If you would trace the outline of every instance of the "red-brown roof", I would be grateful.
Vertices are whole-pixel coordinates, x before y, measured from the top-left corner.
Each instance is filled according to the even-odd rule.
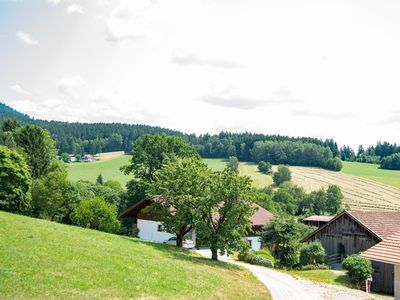
[[[252,224],[254,226],[263,226],[269,222],[273,217],[273,214],[260,206],[256,204],[254,204],[256,208],[256,210],[254,214],[253,214],[251,218]],[[136,203],[121,213],[119,214],[118,218],[123,218],[134,217],[144,208],[148,206],[152,203],[152,201],[148,199],[144,199]]]
[[[395,233],[400,230],[400,212],[386,211],[388,212],[380,211],[344,211],[336,216],[323,226],[321,227],[304,238],[302,241],[303,242],[307,241],[318,233],[323,230],[342,216],[346,214],[366,229],[378,239],[381,240],[390,235]]]
[[[302,220],[304,221],[308,221],[323,222],[327,222],[331,221],[334,217],[335,216],[329,216],[317,215],[313,215],[308,217]]]
[[[377,261],[393,264],[400,264],[400,230],[398,232],[386,238],[382,241],[374,246],[370,248],[361,254],[362,257],[372,260]]]
[[[384,212],[386,211],[353,211],[349,212],[354,218],[358,220],[372,231],[382,239],[391,235],[399,231],[400,231],[400,212],[390,211]]]
[[[274,217],[273,214],[260,206],[256,204],[255,203],[256,209],[256,210],[254,214],[253,214],[251,218],[253,226],[263,226],[265,225]]]

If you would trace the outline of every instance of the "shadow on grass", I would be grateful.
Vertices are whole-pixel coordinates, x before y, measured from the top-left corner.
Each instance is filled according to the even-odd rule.
[[[344,275],[339,275],[338,277],[334,279],[335,283],[346,286],[352,288],[353,288],[353,284],[351,282],[349,277],[347,276],[349,275],[342,274]]]
[[[196,253],[188,249],[178,248],[174,246],[157,243],[131,238],[126,236],[122,236],[122,238],[134,243],[141,244],[145,244],[175,259],[186,261],[191,263],[217,267],[230,270],[240,270],[240,267],[226,262],[220,261],[214,261],[208,258],[203,257]]]

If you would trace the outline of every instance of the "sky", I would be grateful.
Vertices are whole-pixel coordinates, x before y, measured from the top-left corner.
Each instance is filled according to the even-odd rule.
[[[52,120],[91,122],[119,122],[160,126],[179,130],[187,133],[250,132],[335,139],[341,145],[371,145],[379,141],[399,142],[400,116],[400,1],[374,1],[278,0],[95,0],[0,0],[0,101],[36,118]]]

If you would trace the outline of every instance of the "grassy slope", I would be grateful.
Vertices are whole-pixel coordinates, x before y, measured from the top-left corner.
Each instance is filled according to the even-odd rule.
[[[128,181],[130,177],[123,174],[119,169],[120,167],[129,163],[130,156],[124,155],[119,157],[107,160],[87,163],[88,162],[74,163],[68,164],[68,169],[69,179],[73,181],[82,180],[86,180],[94,182],[100,173],[103,175],[104,180],[115,180],[120,181],[123,186]]]
[[[379,169],[379,165],[353,162],[343,162],[343,167],[342,172],[346,174],[358,176],[373,180],[400,188],[400,171]]]
[[[83,299],[124,299],[128,298],[169,299],[271,299],[265,287],[248,272],[235,266],[198,257],[191,255],[189,251],[177,249],[169,246],[147,243],[134,239],[66,225],[0,212],[0,299]]]

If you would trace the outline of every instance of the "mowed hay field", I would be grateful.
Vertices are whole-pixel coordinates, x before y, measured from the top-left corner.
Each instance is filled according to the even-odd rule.
[[[250,272],[237,266],[200,257],[190,251],[170,246],[145,242],[132,238],[21,216],[0,211],[0,299],[244,299],[271,299],[269,292]]]
[[[330,185],[335,184],[340,187],[344,195],[344,205],[353,210],[400,210],[400,189],[374,180],[352,175],[346,174],[342,172],[335,172],[317,168],[301,167],[295,167],[291,166],[290,169],[292,172],[292,179],[293,183],[301,186],[308,192],[319,189],[322,187],[326,188]]]

